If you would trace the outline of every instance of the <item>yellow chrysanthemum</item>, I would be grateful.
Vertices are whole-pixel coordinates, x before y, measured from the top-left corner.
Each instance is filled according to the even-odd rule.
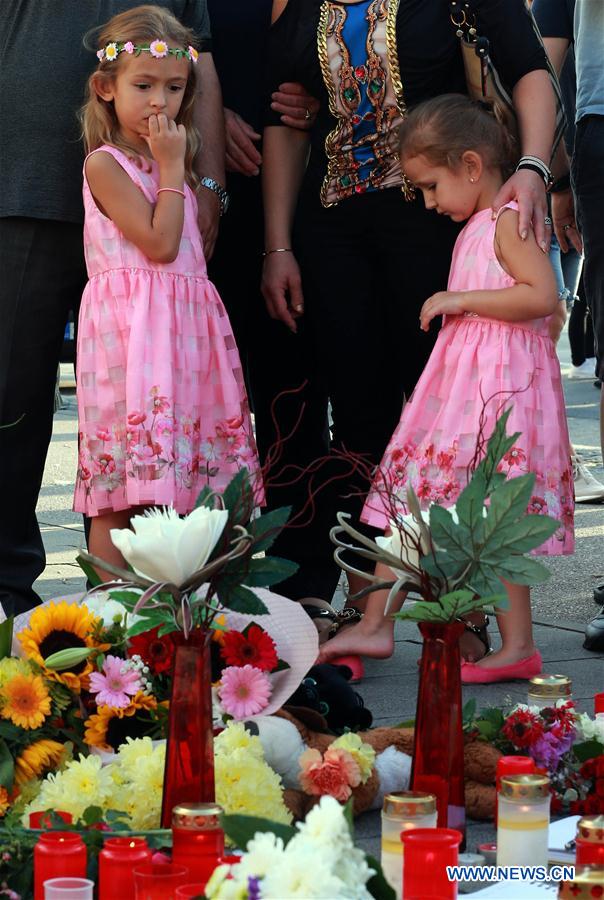
[[[222,732],[218,734],[214,741],[215,754],[225,755],[229,755],[237,750],[245,750],[247,754],[261,760],[264,760],[264,754],[260,738],[251,734],[245,727],[242,722],[229,722],[227,726]]]
[[[6,657],[0,661],[0,693],[4,685],[14,677],[18,675],[29,675],[33,673],[27,660],[12,657]]]
[[[108,649],[108,645],[98,645],[91,635],[95,625],[99,620],[90,613],[86,606],[63,601],[56,604],[52,602],[35,610],[31,616],[28,628],[19,633],[18,638],[27,657],[39,664],[48,677],[66,685],[71,690],[79,694],[82,687],[87,685],[87,677],[94,667],[89,659],[74,665],[71,671],[56,671],[44,668],[44,660],[54,653],[67,648],[76,647],[81,648],[98,646],[99,650]]]
[[[21,785],[35,778],[42,776],[59,767],[66,754],[66,750],[63,744],[49,739],[42,739],[26,747],[15,761],[15,779],[17,784]]]
[[[0,817],[4,816],[8,809],[10,804],[9,797],[8,793],[5,787],[0,786]]]
[[[16,726],[26,729],[32,729],[40,727],[51,710],[51,703],[50,696],[41,676],[32,675],[17,675],[5,684],[0,695],[0,714],[3,718],[8,719]]]
[[[129,706],[122,708],[115,708],[107,706],[100,706],[96,714],[92,715],[85,723],[86,729],[84,739],[89,746],[93,746],[109,751],[117,749],[124,741],[128,735],[128,727],[121,727],[117,724],[126,717],[133,717],[139,711],[149,711],[157,708],[157,702],[155,698],[140,691],[133,697]],[[134,727],[131,731],[137,731]]]
[[[351,755],[359,767],[361,775],[361,782],[365,783],[371,775],[375,762],[376,755],[374,749],[368,744],[362,741],[360,737],[354,733],[350,732],[341,736],[331,743],[330,747],[345,750]]]

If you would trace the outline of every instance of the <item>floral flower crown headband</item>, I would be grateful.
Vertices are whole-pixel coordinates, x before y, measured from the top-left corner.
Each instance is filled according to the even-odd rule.
[[[105,48],[98,50],[96,54],[99,61],[105,60],[110,62],[116,60],[120,53],[124,52],[130,55],[139,56],[142,51],[148,52],[154,57],[159,59],[170,55],[174,56],[178,59],[185,58],[196,64],[199,56],[198,52],[194,47],[190,46],[186,49],[169,47],[167,42],[162,39],[156,39],[148,44],[134,44],[130,41],[122,42],[111,42],[107,44]]]

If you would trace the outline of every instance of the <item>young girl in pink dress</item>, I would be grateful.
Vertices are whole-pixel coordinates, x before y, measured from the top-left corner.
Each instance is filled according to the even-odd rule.
[[[467,220],[454,248],[448,289],[429,298],[421,310],[420,325],[425,331],[434,317],[445,316],[434,350],[393,435],[381,465],[381,471],[404,505],[406,486],[410,483],[425,509],[433,502],[452,507],[467,481],[467,467],[473,459],[485,400],[484,436],[490,436],[499,410],[512,406],[507,433],[522,432],[505,457],[502,470],[511,477],[532,471],[537,477],[529,512],[548,514],[561,522],[558,531],[535,552],[547,556],[573,553],[573,487],[568,435],[558,360],[548,329],[548,319],[558,304],[555,280],[548,258],[538,246],[531,231],[523,241],[518,234],[517,204],[509,202],[493,217],[492,206],[512,157],[512,141],[489,108],[460,95],[446,95],[424,103],[410,114],[401,127],[401,163],[410,181],[422,192],[426,206],[459,222]],[[529,587],[506,583],[510,610],[497,616],[502,648],[474,663],[464,662],[462,669],[463,682],[489,682],[531,677],[541,671],[541,657],[533,642]],[[325,644],[321,659],[356,653],[377,657],[388,657],[393,651],[393,620],[383,615],[387,591],[370,594],[362,621]],[[389,516],[376,483],[367,498],[362,517],[368,524],[387,528]],[[378,574],[389,580],[392,574],[385,567]]]
[[[79,460],[73,508],[92,517],[89,551],[109,562],[123,566],[123,559],[110,540],[110,529],[127,527],[133,514],[148,506],[171,505],[180,515],[190,512],[203,485],[222,490],[237,470],[245,465],[257,480],[258,464],[238,353],[225,309],[208,277],[197,219],[196,178],[191,165],[200,141],[193,125],[196,53],[193,35],[164,8],[145,6],[115,16],[99,34],[98,67],[89,80],[88,98],[81,118],[88,155],[84,167],[85,249],[89,279],[81,303],[77,360],[77,388],[79,423]]]

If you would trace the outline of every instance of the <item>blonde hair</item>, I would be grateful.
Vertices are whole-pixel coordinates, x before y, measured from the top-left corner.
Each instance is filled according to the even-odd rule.
[[[404,159],[423,155],[434,165],[457,169],[465,151],[472,150],[483,154],[487,167],[499,169],[506,178],[514,169],[518,161],[518,148],[514,137],[507,128],[504,112],[498,105],[488,101],[472,100],[468,95],[454,94],[445,94],[421,103],[410,111],[399,127],[399,155],[404,166]]]
[[[143,5],[114,16],[98,33],[96,43],[99,49],[105,48],[109,43],[131,41],[135,44],[147,43],[159,38],[165,39],[184,49],[195,45],[194,32],[182,25],[166,8]],[[129,54],[122,53],[113,61],[101,60],[87,83],[86,101],[80,112],[82,134],[87,154],[105,144],[115,147],[132,156],[139,156],[140,152],[122,137],[112,102],[104,101],[96,91],[95,86],[99,79],[114,80]],[[193,170],[193,163],[200,145],[200,137],[193,123],[193,108],[195,100],[195,74],[193,64],[189,62],[189,73],[180,110],[175,121],[185,126],[187,137],[185,160],[185,176],[188,184],[195,189],[200,181]]]

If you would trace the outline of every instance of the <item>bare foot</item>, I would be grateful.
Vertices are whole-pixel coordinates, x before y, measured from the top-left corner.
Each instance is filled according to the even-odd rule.
[[[393,627],[392,622],[387,620],[377,629],[368,627],[364,619],[359,624],[341,629],[335,637],[327,641],[322,645],[318,659],[319,663],[329,662],[335,658],[352,654],[365,656],[373,658],[387,658],[392,655],[394,648]]]
[[[503,648],[490,654],[478,661],[477,665],[484,668],[500,667],[514,664],[530,657],[536,652],[536,645],[532,644],[526,647],[507,649]]]

